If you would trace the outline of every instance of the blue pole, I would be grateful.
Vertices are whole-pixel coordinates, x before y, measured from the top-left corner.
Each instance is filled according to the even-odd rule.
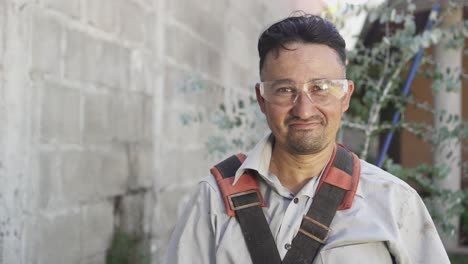
[[[417,53],[413,60],[411,67],[403,88],[402,93],[405,97],[408,94],[411,84],[415,75],[421,59],[424,49],[420,48]],[[394,133],[391,129],[387,134],[383,145],[378,157],[377,162],[377,167],[381,167],[384,159],[389,147]],[[425,31],[429,30],[431,26],[434,22],[439,11],[439,4],[434,4],[433,6],[427,22],[425,26]],[[392,125],[395,125],[400,120],[401,113],[397,110],[394,114],[392,120]]]

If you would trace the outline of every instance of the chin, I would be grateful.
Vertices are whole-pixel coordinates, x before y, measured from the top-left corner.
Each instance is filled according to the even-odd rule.
[[[287,145],[288,147],[293,153],[302,155],[311,154],[317,153],[324,149],[324,146],[323,141],[317,140],[287,140]]]

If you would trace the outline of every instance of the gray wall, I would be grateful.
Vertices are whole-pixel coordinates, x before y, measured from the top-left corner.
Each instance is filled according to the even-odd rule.
[[[184,113],[210,113],[229,98],[250,94],[257,75],[256,39],[264,26],[286,15],[296,8],[291,1],[279,1],[274,4],[266,0],[202,0],[0,0],[0,263],[104,263],[105,253],[116,229],[121,229],[150,241],[154,264],[159,262],[180,208],[179,204],[200,178],[204,177],[216,159],[207,153],[205,142],[214,127],[204,120],[188,127],[181,124],[180,115]],[[182,93],[186,89],[196,91]]]

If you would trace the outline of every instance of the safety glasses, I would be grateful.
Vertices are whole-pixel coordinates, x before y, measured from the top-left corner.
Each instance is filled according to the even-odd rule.
[[[297,101],[300,95],[303,91],[312,102],[318,104],[329,104],[332,100],[340,99],[348,92],[348,83],[347,79],[317,79],[304,83],[297,84],[288,80],[268,81],[259,83],[261,96],[270,103],[282,106],[293,106]]]

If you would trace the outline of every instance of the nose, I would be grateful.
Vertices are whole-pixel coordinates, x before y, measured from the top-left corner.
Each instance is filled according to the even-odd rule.
[[[298,118],[303,119],[307,119],[315,114],[317,110],[315,106],[315,103],[307,92],[303,91],[298,95],[298,98],[296,98],[295,103],[292,108],[291,110],[293,115]]]

